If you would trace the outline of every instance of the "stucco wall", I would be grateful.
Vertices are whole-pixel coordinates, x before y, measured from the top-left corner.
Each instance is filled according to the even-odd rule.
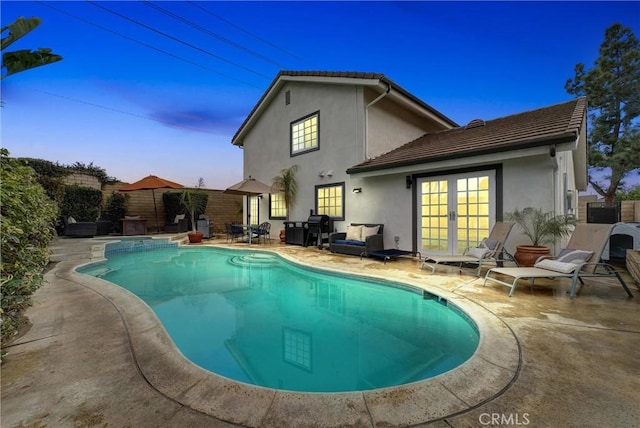
[[[315,208],[315,185],[344,182],[348,180],[346,169],[363,160],[363,106],[361,89],[353,86],[302,85],[295,83],[288,83],[265,111],[244,139],[244,168],[245,174],[269,184],[280,171],[295,164],[300,168],[297,177],[299,190],[296,202],[290,213],[290,220],[307,220],[310,210]],[[320,150],[313,151],[296,156],[290,156],[290,126],[292,122],[317,111],[320,113],[319,138]],[[272,221],[272,229],[278,230],[283,225],[277,220],[268,220],[268,201],[265,197],[260,203],[260,221]],[[284,93],[290,91],[291,103],[286,106]],[[332,171],[332,176],[319,177],[319,171]],[[347,192],[352,189],[347,185]]]

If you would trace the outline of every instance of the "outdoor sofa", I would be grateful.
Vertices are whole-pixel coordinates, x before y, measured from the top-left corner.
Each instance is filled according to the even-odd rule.
[[[379,251],[384,249],[383,236],[384,224],[378,224],[352,223],[347,228],[347,232],[337,232],[329,234],[329,248],[332,253],[336,253],[360,256],[367,256],[372,251]]]

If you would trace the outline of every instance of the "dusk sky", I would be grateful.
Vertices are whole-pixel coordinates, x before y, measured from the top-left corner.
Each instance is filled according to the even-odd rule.
[[[15,157],[33,157],[69,165],[78,162],[102,167],[108,175],[129,183],[151,173],[193,187],[201,176],[208,188],[222,189],[243,179],[242,150],[230,144],[232,136],[280,70],[364,71],[381,73],[461,125],[474,118],[491,119],[573,99],[564,89],[565,80],[574,76],[574,64],[584,62],[591,69],[607,27],[618,21],[640,37],[640,2],[276,2],[18,1],[1,1],[2,27],[21,16],[42,18],[43,24],[8,49],[13,50],[50,47],[65,60],[2,79],[1,144]]]

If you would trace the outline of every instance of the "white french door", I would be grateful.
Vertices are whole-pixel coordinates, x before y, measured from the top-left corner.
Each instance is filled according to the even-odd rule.
[[[454,254],[461,253],[468,247],[476,246],[481,240],[489,235],[491,227],[495,222],[495,170],[475,172],[435,177],[427,177],[418,179],[417,197],[418,217],[417,231],[418,235],[418,251],[433,254]]]
[[[255,225],[259,224],[259,196],[248,196],[247,201],[248,205],[247,218],[246,224]]]

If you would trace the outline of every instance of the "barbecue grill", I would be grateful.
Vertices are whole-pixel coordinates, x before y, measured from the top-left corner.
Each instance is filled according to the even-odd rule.
[[[328,215],[315,215],[311,214],[307,220],[308,230],[307,238],[305,244],[306,247],[310,244],[314,244],[318,246],[322,250],[324,241],[328,243],[329,235],[333,230],[333,221]]]

